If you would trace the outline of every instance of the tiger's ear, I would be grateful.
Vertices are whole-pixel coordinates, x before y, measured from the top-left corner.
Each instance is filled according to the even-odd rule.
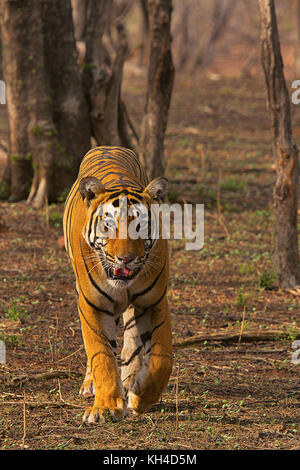
[[[166,198],[168,194],[168,189],[169,185],[168,183],[168,179],[164,177],[158,177],[151,181],[145,189],[144,192],[147,192],[150,196],[152,200],[159,202],[163,202]]]
[[[79,190],[81,194],[83,199],[87,206],[90,206],[90,201],[97,197],[98,196],[102,193],[106,191],[104,186],[97,178],[93,177],[84,177],[80,182],[79,186]]]

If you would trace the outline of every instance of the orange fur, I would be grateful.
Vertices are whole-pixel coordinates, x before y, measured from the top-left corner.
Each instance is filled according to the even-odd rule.
[[[93,406],[86,409],[84,420],[90,422],[104,419],[106,409],[115,420],[124,417],[127,405],[136,413],[143,412],[156,402],[167,385],[172,367],[172,349],[170,315],[167,298],[168,274],[168,249],[166,240],[158,239],[148,253],[143,239],[119,239],[120,219],[116,238],[105,241],[105,246],[97,247],[97,209],[107,201],[114,201],[112,195],[127,195],[140,201],[150,207],[155,200],[153,195],[158,194],[164,182],[158,179],[149,184],[145,173],[132,151],[116,147],[99,147],[92,150],[84,157],[78,177],[71,190],[65,207],[64,220],[65,245],[74,269],[78,296],[78,306],[84,342],[88,360],[87,372],[81,391],[84,395],[94,391],[95,399]],[[122,352],[122,380],[120,375],[115,353],[116,345],[116,321],[124,312],[124,344]],[[120,280],[108,277],[110,272],[123,274]],[[119,266],[120,259],[134,259],[128,264]],[[126,279],[126,272],[135,273],[132,278]]]

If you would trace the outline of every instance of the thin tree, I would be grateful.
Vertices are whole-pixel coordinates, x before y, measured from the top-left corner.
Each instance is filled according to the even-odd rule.
[[[120,15],[113,13],[118,9],[116,4],[112,1],[102,0],[91,0],[82,3],[72,0],[75,37],[79,38],[85,44],[85,53],[82,59],[83,74],[82,74],[85,96],[88,103],[92,134],[98,145],[122,145],[130,148],[134,147],[129,133],[126,109],[122,97],[121,89],[123,73],[123,68],[127,54],[128,47],[126,33],[122,19],[127,4],[120,5]],[[111,48],[107,47],[107,40],[114,28],[118,39],[115,45],[110,44]]]
[[[170,31],[172,8],[172,0],[148,0],[149,26],[150,54],[148,73],[147,95],[144,118],[143,117],[141,132],[141,150],[150,179],[164,174],[165,169],[164,148],[164,140],[174,80],[174,68],[171,49],[171,35]]]
[[[28,60],[32,55],[27,52],[26,54],[22,53],[21,43],[24,51],[28,51],[30,41],[28,36],[25,32],[32,26],[28,17],[22,10],[17,7],[21,6],[13,2],[5,2],[1,0],[1,21],[2,61],[6,91],[8,105],[8,117],[10,132],[9,152],[10,156],[10,167],[11,181],[5,181],[5,183],[10,185],[12,200],[17,200],[24,199],[28,194],[28,189],[30,179],[32,175],[32,168],[30,160],[31,156],[27,133],[28,113],[28,107],[26,106],[27,94],[27,85],[24,81],[24,76],[30,76],[33,68],[32,61]]]
[[[295,43],[295,71],[298,76],[299,76],[300,72],[300,0],[296,0],[296,6],[295,4],[296,10],[296,25],[297,37]]]
[[[77,174],[82,157],[90,147],[91,128],[88,113],[88,108],[83,91],[80,70],[77,61],[77,55],[74,37],[74,29],[72,15],[72,9],[70,0],[42,0],[42,15],[44,40],[43,44],[44,50],[45,71],[49,84],[51,110],[56,132],[56,150],[59,158],[54,159],[52,168],[54,177],[52,183],[54,191],[52,199],[64,194],[72,185]]]
[[[194,59],[193,58],[192,71],[199,67],[203,69],[209,66],[212,62],[215,54],[217,42],[219,41],[226,28],[231,17],[235,7],[237,4],[237,0],[229,0],[227,4],[224,5],[224,0],[215,0],[213,12],[212,17],[212,29],[210,35],[206,44],[204,48],[200,47],[200,48],[196,53]]]
[[[186,65],[190,58],[191,41],[190,36],[190,20],[194,12],[194,4],[190,1],[185,1],[178,4],[176,9],[178,21],[176,22],[173,21],[172,33],[174,38],[176,38],[177,44],[174,51],[175,53],[174,57],[175,61],[176,70],[180,71],[184,69]]]
[[[275,268],[278,274],[279,282],[281,287],[296,293],[300,293],[300,269],[298,249],[297,224],[297,195],[299,172],[298,150],[292,138],[292,131],[289,96],[284,75],[274,0],[258,0],[261,22],[261,44],[262,64],[264,72],[267,92],[267,103],[271,119],[273,134],[273,151],[276,162],[276,169],[277,177],[273,192],[275,222],[274,231],[274,258]]]
[[[147,44],[147,43],[149,31],[149,17],[147,0],[139,0],[140,9],[141,11],[142,17],[141,36],[142,34],[140,49],[139,64],[143,66]]]
[[[1,80],[3,76],[2,63],[2,46],[1,35],[0,38],[0,78]]]

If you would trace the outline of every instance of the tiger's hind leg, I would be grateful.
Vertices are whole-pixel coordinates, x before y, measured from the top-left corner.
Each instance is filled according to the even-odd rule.
[[[79,394],[85,397],[89,397],[95,395],[95,390],[94,388],[92,375],[91,370],[88,359],[87,362],[85,377],[81,387],[80,388]]]
[[[121,353],[121,378],[126,395],[134,381],[135,377],[142,365],[143,351],[143,343],[138,329],[137,328],[134,307],[129,306],[123,314],[124,331],[123,342],[123,347]]]
[[[130,385],[130,389],[128,393],[128,408],[140,415],[158,401],[168,382],[172,369],[172,344],[170,315],[166,296],[155,306],[144,309],[138,308],[135,309],[136,324],[143,344],[145,349],[145,357],[142,365],[135,377],[135,379]]]

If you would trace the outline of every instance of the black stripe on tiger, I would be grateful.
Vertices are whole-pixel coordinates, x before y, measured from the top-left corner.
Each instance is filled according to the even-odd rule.
[[[145,315],[148,311],[149,310],[159,304],[163,299],[167,291],[168,286],[166,286],[163,293],[159,299],[153,304],[143,309],[142,313],[132,318],[124,325],[124,329],[126,329],[128,330],[134,327],[136,322]]]
[[[151,332],[147,332],[143,334],[145,335],[141,335],[141,338],[144,344],[151,339],[152,339],[153,333],[159,328],[164,325],[165,321],[165,318],[164,320],[153,328]],[[146,352],[145,350],[145,354],[149,354],[151,350],[153,345],[151,345],[149,349]]]
[[[89,278],[92,284],[99,293],[104,296],[112,303],[114,303],[115,302],[113,298],[99,287],[97,283],[95,281],[91,274],[84,257],[81,239],[80,242],[80,246],[82,258],[83,259],[85,268]]]
[[[110,316],[114,316],[114,313],[108,310],[104,309],[101,308],[95,305],[87,298],[80,285],[79,283],[79,289],[86,303],[95,310],[106,314]],[[75,270],[78,277],[78,273],[76,263],[74,263]]]
[[[153,328],[152,331],[147,331],[143,333],[140,335],[143,345],[138,346],[127,361],[123,361],[121,362],[121,366],[128,366],[132,361],[140,352],[143,346],[145,346],[147,342],[151,341],[154,331],[161,327],[165,322],[165,318],[164,320]],[[149,346],[151,347],[146,351],[145,352],[146,355],[150,353],[153,346]]]
[[[145,308],[142,312],[142,313],[135,317],[136,322],[137,321],[141,318],[146,314],[147,314],[150,309],[158,305],[163,299],[164,298],[167,291],[168,286],[166,286],[163,293],[159,299],[156,302],[149,306]],[[133,325],[128,328],[128,329],[133,327],[135,325]]]
[[[126,361],[121,362],[121,366],[128,366],[137,355],[139,354],[143,347],[142,345],[141,345],[136,348],[136,349],[132,354],[128,360]]]
[[[73,211],[76,206],[78,202],[79,198],[75,199],[75,195],[71,203],[71,206],[67,215],[66,225],[67,229],[66,236],[66,250],[69,251],[69,246],[72,249],[70,237],[71,231],[72,220]]]
[[[88,239],[93,247],[94,243],[94,241],[93,243],[90,239],[92,228],[93,223],[95,215],[98,209],[97,207],[92,213],[90,219],[89,227],[88,232]]]
[[[165,268],[166,264],[166,257],[164,263],[164,264],[161,270],[150,285],[142,291],[139,292],[135,294],[131,297],[131,301],[133,302],[139,297],[143,295],[146,295],[156,284],[163,272]]]
[[[94,328],[88,321],[83,313],[83,312],[78,302],[78,309],[79,313],[82,317],[86,323],[89,327],[97,336],[105,341],[106,341],[110,342],[106,335],[105,335]]]

